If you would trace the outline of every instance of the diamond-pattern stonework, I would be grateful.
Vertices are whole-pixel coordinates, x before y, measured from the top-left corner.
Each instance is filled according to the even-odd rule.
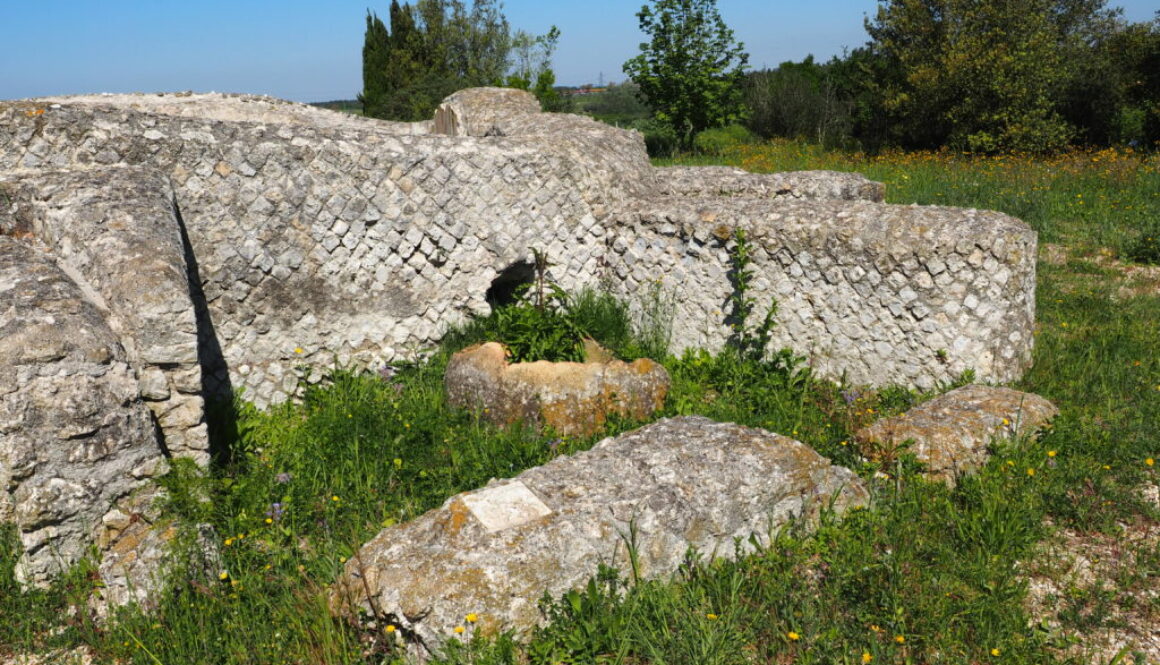
[[[82,172],[100,180],[100,169],[134,165],[137,180],[172,198],[192,255],[194,306],[204,297],[200,372],[208,392],[241,387],[248,398],[263,406],[290,397],[298,383],[297,367],[328,369],[335,363],[368,366],[411,355],[433,344],[447,325],[487,310],[486,291],[503,271],[528,259],[531,248],[546,248],[555,264],[550,275],[566,288],[603,282],[631,296],[655,280],[678,297],[674,345],[718,347],[727,338],[728,258],[733,228],[747,229],[754,243],[755,297],[778,299],[780,314],[775,343],[807,355],[821,375],[874,384],[897,382],[926,387],[973,367],[981,380],[1002,382],[1018,378],[1030,358],[1036,236],[1024,223],[997,213],[940,208],[883,205],[881,186],[856,175],[825,172],[760,176],[729,169],[652,169],[639,135],[574,116],[533,113],[525,100],[488,104],[493,94],[484,89],[452,96],[459,136],[435,135],[432,123],[387,123],[264,98],[217,95],[115,95],[0,103],[0,178],[15,203],[50,169]],[[79,204],[54,211],[59,218],[84,214]],[[163,395],[162,381],[153,375],[149,394]]]

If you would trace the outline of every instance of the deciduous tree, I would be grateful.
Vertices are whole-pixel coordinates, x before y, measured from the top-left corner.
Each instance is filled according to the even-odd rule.
[[[736,121],[742,116],[742,76],[749,57],[719,15],[715,0],[652,0],[652,5],[644,5],[637,15],[642,32],[650,36],[650,42],[640,44],[641,53],[624,64],[624,71],[639,87],[642,97],[660,120],[672,127],[683,145],[689,147],[696,132]]]
[[[882,70],[888,76],[875,82],[892,126],[893,137],[903,145],[926,146],[947,144],[957,148],[988,152],[1009,150],[1050,151],[1065,146],[1075,130],[1059,113],[1061,92],[1077,62],[1072,55],[1082,51],[1084,39],[1110,17],[1102,0],[882,0],[874,19],[866,22],[872,52],[890,63]]]

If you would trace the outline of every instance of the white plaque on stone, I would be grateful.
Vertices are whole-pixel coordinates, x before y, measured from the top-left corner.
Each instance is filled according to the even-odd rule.
[[[512,527],[521,525],[537,518],[552,514],[551,510],[519,480],[510,483],[478,491],[464,497],[463,501],[470,511],[483,525],[490,532],[496,532]]]

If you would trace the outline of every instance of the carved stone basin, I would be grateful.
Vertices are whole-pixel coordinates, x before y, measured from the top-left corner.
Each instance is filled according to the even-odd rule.
[[[505,347],[495,341],[469,347],[455,354],[450,361],[445,376],[445,387],[450,404],[478,411],[483,418],[501,427],[522,421],[551,428],[561,435],[584,436],[601,431],[610,413],[644,420],[661,408],[670,386],[670,377],[662,366],[649,359],[638,359],[629,364],[616,359],[598,362],[553,362],[543,361],[509,364]]]

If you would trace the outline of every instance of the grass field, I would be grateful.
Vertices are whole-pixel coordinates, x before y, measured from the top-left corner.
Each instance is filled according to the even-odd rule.
[[[1144,490],[1157,486],[1160,408],[1160,273],[1128,260],[1147,261],[1160,213],[1160,161],[1127,151],[1078,152],[1049,160],[967,157],[945,153],[891,153],[875,156],[829,152],[789,141],[738,147],[710,160],[760,171],[819,169],[855,170],[886,183],[889,202],[993,208],[1021,217],[1041,233],[1035,366],[1016,387],[1045,395],[1063,410],[1047,435],[998,450],[988,466],[953,490],[923,481],[912,464],[893,462],[882,468],[862,462],[848,443],[853,428],[927,397],[900,389],[869,391],[849,403],[835,385],[813,380],[786,357],[755,359],[728,352],[665,358],[675,384],[663,415],[697,413],[789,434],[864,475],[875,487],[872,507],[822,524],[812,535],[789,527],[765,551],[737,562],[709,561],[673,580],[634,584],[607,573],[582,592],[545,609],[554,621],[525,644],[507,638],[452,641],[440,663],[686,663],[693,665],[760,663],[987,663],[1130,662],[1139,656],[1120,650],[1113,639],[1160,623],[1160,510]],[[393,634],[363,634],[329,618],[323,592],[355,548],[384,526],[419,515],[451,494],[592,445],[597,437],[548,445],[553,437],[528,430],[497,431],[445,405],[440,380],[449,347],[426,363],[403,367],[393,376],[338,374],[330,387],[310,389],[304,403],[258,412],[241,402],[224,421],[237,420],[232,459],[205,478],[186,470],[172,475],[173,509],[192,521],[212,522],[221,538],[222,561],[213,571],[178,571],[170,594],[154,615],[127,611],[109,626],[95,625],[79,610],[93,582],[83,569],[49,591],[23,593],[11,578],[12,533],[0,538],[0,661],[5,654],[89,646],[99,661],[144,663],[401,663]],[[657,331],[631,329],[621,308],[597,297],[587,304],[589,324],[625,356],[656,349]],[[1094,576],[1071,576],[1066,558],[1084,554]],[[1036,590],[1040,615],[1029,612],[1029,587]],[[607,435],[639,424],[618,421]]]

